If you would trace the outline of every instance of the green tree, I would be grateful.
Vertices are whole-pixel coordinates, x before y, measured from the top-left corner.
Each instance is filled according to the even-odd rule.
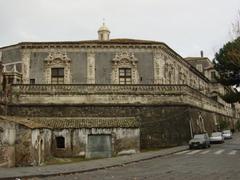
[[[240,85],[240,37],[239,37],[233,41],[229,42],[223,46],[224,47],[220,49],[218,53],[216,53],[214,62],[215,68],[218,72],[220,77],[216,77],[219,82],[224,85],[228,86],[232,86],[239,87]],[[240,92],[236,91],[235,92],[229,91],[223,98],[225,101],[234,103],[235,102],[240,101]]]

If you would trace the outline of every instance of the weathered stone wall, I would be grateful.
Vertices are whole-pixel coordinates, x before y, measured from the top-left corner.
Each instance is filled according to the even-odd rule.
[[[15,106],[9,106],[8,110],[12,115],[25,116],[42,116],[65,117],[63,116],[72,117],[137,117],[140,121],[141,126],[140,129],[140,139],[141,149],[147,149],[163,147],[180,145],[188,142],[191,137],[191,133],[190,124],[192,124],[193,133],[199,132],[199,124],[200,120],[199,113],[204,121],[205,130],[211,133],[215,128],[215,118],[223,118],[226,120],[230,120],[230,117],[225,116],[201,109],[189,106],[183,105],[168,105],[170,106],[158,105],[147,106],[139,105],[140,106],[134,105],[94,105],[96,106],[88,105],[80,105],[76,106],[66,105],[30,106],[32,105],[24,106]],[[77,153],[75,150],[74,154],[82,153],[84,148],[77,151]],[[74,136],[78,136],[79,132],[73,132]],[[84,144],[81,142],[74,142],[80,144]]]
[[[4,146],[0,145],[0,167],[4,167],[8,165],[8,159],[7,146]]]
[[[21,61],[21,55],[20,48],[16,47],[12,48],[9,48],[5,50],[2,51],[2,62],[3,64],[8,63],[16,62],[17,61]]]
[[[11,167],[15,166],[15,144],[16,134],[15,125],[14,123],[10,123],[2,120],[0,120],[0,167]]]
[[[79,129],[71,129],[55,130],[53,131],[52,148],[52,155],[58,157],[64,157],[81,156],[85,157],[86,155],[87,143],[88,135],[104,135],[104,134],[113,136],[112,137],[112,155],[125,154],[130,153],[134,153],[139,152],[140,144],[140,139],[139,129],[133,128],[83,128]],[[57,148],[56,146],[56,142],[55,138],[58,136],[61,136],[65,138],[65,148]]]
[[[26,127],[21,125],[17,125],[16,136],[15,149],[15,156],[16,166],[24,166],[33,165],[32,149],[31,134],[32,134],[31,129],[30,129]]]
[[[103,52],[99,53],[96,53],[95,58],[96,74],[95,72],[96,83],[101,84],[110,84],[111,82],[112,64],[111,60],[112,61],[114,57],[114,54],[116,53],[110,52]]]
[[[72,83],[75,84],[83,84],[87,83],[87,53],[85,52],[68,52],[67,54],[68,56],[71,60],[71,67]]]
[[[113,154],[111,155],[123,154],[129,152],[134,153],[139,152],[140,138],[139,129],[133,128],[107,128],[109,129],[103,128],[93,128],[91,129],[81,129],[74,131],[73,140],[74,148],[76,144],[77,146],[75,147],[80,147],[79,152],[75,151],[75,155],[86,155],[86,147],[88,135],[97,135],[106,134],[106,135],[110,134],[112,138],[112,146]]]
[[[62,130],[55,130],[53,131],[52,142],[52,152],[53,156],[60,157],[71,157],[72,155],[73,148],[72,143],[72,130],[70,129],[64,129]],[[56,142],[55,138],[58,136],[61,136],[65,138],[65,148],[57,148]]]
[[[233,110],[231,106],[224,105],[214,100],[194,89],[186,85],[90,85],[84,84],[86,85],[12,85],[11,92],[9,99],[11,104],[40,104],[44,105],[53,104],[60,104],[58,105],[67,104],[89,104],[93,105],[98,104],[118,104],[120,105],[125,104],[154,105],[185,104],[193,106],[221,114],[229,116],[234,116],[235,112]]]
[[[0,144],[0,167],[14,167],[15,165],[15,146],[9,146],[5,145],[1,146]]]
[[[153,57],[153,53],[149,52],[137,52],[139,53],[135,53],[135,55],[138,60],[137,66],[138,68],[139,77],[140,79],[139,84],[153,84],[154,82],[154,72]]]
[[[30,60],[29,79],[35,79],[35,83],[38,84],[43,84],[45,83],[44,74],[44,61],[46,57],[47,57],[49,53],[45,52],[38,53],[34,52],[36,53],[31,53],[30,56]]]
[[[87,73],[86,58],[86,53],[82,52],[67,52],[67,58],[68,56],[71,60],[71,70],[70,68],[72,79],[72,84],[82,84],[87,83]],[[46,82],[44,71],[44,62],[47,57],[51,51],[49,49],[49,52],[31,52],[30,59],[30,73],[29,78],[31,79],[35,79],[35,83],[38,84],[45,84]]]
[[[33,131],[32,129],[31,146],[32,161],[32,165],[40,165],[42,164],[51,157],[52,153],[51,151],[52,143],[52,131],[48,129],[34,129]]]

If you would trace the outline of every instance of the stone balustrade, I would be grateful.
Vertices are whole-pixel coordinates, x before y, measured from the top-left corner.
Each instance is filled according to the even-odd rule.
[[[36,84],[32,85],[26,84],[14,84],[16,85],[12,85],[11,91],[15,93],[24,94],[70,94],[74,95],[79,94],[171,94],[178,93],[176,94],[182,93],[184,92],[186,87],[183,85],[106,85],[98,84],[100,85],[92,84]]]
[[[193,105],[207,110],[230,116],[234,113],[232,109],[221,104],[203,94],[197,90],[190,87],[186,85],[117,85],[95,84],[36,84],[32,85],[26,84],[16,84],[11,86],[10,101],[15,104],[21,103],[25,104],[30,103],[49,103],[64,104],[69,103],[78,104],[86,104],[90,103],[95,104],[101,103],[110,104],[136,104],[134,103],[143,104],[162,104],[171,102],[172,104],[173,102]]]

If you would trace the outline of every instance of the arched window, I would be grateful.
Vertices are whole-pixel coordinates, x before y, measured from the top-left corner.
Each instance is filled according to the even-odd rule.
[[[59,148],[65,148],[65,138],[61,136],[57,136],[56,139],[56,147]]]

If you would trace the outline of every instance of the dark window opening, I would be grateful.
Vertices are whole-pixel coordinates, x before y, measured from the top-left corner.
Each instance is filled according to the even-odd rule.
[[[51,83],[54,84],[64,84],[64,68],[52,68],[51,71]]]
[[[56,144],[57,148],[65,148],[65,138],[61,136],[57,136],[59,137],[56,137]]]
[[[132,83],[131,68],[119,68],[119,84],[130,84]]]
[[[35,79],[30,79],[30,84],[35,84]]]

